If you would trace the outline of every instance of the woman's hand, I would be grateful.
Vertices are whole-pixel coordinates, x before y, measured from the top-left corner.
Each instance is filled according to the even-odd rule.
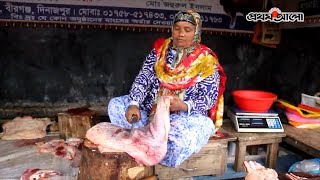
[[[186,103],[183,101],[177,96],[172,96],[172,99],[170,101],[170,110],[171,112],[180,111],[188,111],[188,107]]]
[[[132,124],[133,123],[134,123],[132,120],[133,115],[136,115],[137,117],[137,121],[139,121],[141,117],[140,111],[138,107],[134,105],[130,105],[127,110],[125,114],[125,116],[128,122]]]

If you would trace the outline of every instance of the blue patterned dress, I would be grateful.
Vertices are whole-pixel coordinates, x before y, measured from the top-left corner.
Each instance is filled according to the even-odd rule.
[[[184,101],[188,106],[188,112],[182,110],[179,114],[174,113],[170,115],[170,125],[167,154],[160,164],[170,167],[177,167],[194,153],[198,152],[208,141],[210,137],[214,132],[215,127],[212,121],[208,116],[208,111],[217,101],[220,78],[218,71],[215,71],[214,73],[203,80],[190,87],[185,90]],[[150,112],[156,96],[159,90],[160,83],[155,73],[154,66],[157,59],[154,48],[146,58],[142,67],[139,73],[135,79],[129,94],[111,99],[108,106],[108,114],[111,122],[125,128],[130,128],[131,124],[125,119],[125,113],[129,105],[138,105],[141,112],[141,120],[135,124],[136,127],[140,127],[146,125],[148,121],[148,116]],[[168,64],[172,64],[174,51],[173,49],[169,48],[166,60]]]

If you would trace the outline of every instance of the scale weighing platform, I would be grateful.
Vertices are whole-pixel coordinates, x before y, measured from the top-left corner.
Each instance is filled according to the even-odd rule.
[[[238,133],[239,132],[284,132],[283,126],[277,113],[271,110],[265,113],[250,113],[242,111],[236,108],[233,108],[228,110],[227,114],[228,116],[233,122]]]

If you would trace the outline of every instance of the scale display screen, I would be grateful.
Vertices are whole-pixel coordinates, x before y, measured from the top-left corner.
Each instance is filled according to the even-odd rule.
[[[235,124],[238,132],[283,132],[283,128],[279,117],[252,117],[248,116],[250,117],[236,117],[236,122]]]
[[[263,117],[237,117],[238,122],[239,126],[239,127],[244,128],[272,128],[281,129],[282,127],[278,117],[267,118]]]
[[[239,132],[284,132],[281,121],[279,117],[272,114],[271,116],[263,115],[258,115],[260,116],[254,115],[248,115],[250,113],[247,113],[247,115],[236,115],[234,112],[230,111],[228,115],[233,122],[238,133]]]

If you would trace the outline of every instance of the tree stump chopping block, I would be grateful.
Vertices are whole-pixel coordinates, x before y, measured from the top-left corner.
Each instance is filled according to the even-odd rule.
[[[68,138],[74,137],[75,138],[80,138],[84,139],[87,131],[88,130],[94,125],[93,118],[95,114],[95,112],[89,109],[85,108],[79,108],[75,109],[71,109],[66,112],[58,113],[58,120],[60,137],[65,139]]]
[[[94,147],[88,147],[85,145],[82,148],[82,157],[80,167],[80,171],[78,177],[79,180],[122,180],[136,180],[145,178],[153,175],[153,167],[148,167],[139,165],[131,156],[124,152],[114,152],[100,153],[98,149]],[[88,143],[88,140],[86,140],[85,144]]]

